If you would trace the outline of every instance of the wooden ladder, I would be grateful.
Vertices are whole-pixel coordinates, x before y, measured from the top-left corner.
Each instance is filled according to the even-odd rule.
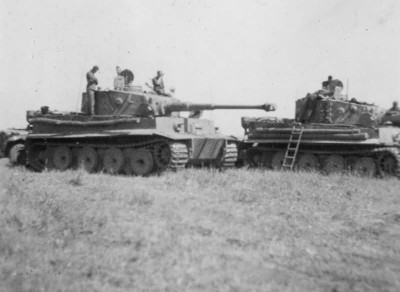
[[[298,151],[303,132],[304,128],[302,127],[301,123],[294,123],[292,129],[289,141],[285,155],[282,165],[282,168],[288,170],[293,170],[293,169]]]

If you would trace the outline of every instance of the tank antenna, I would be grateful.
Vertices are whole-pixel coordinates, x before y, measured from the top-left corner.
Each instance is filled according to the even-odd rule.
[[[347,78],[347,84],[346,88],[347,86],[346,91],[346,102],[348,100],[349,96],[349,78]]]

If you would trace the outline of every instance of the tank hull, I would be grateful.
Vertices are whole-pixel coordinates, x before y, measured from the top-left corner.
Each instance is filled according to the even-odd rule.
[[[295,156],[294,168],[299,170],[314,171],[321,171],[327,173],[355,172],[362,175],[371,176],[400,176],[400,128],[391,126],[359,127],[354,125],[332,124],[296,124],[296,128],[302,128],[302,134],[299,144],[295,138],[290,141],[295,122],[287,120],[282,122],[269,120],[259,121],[253,119],[245,125],[247,138],[241,145],[241,155],[250,165],[254,166],[277,169],[282,169],[286,156]],[[288,152],[289,143],[293,148],[292,152]],[[298,150],[293,149],[298,144]]]
[[[218,167],[233,167],[237,159],[237,140],[232,137],[217,134],[212,121],[177,117],[116,117],[98,116],[93,117],[74,115],[37,115],[29,120],[34,130],[26,139],[27,164],[38,172],[46,168],[62,170],[70,168],[75,169],[83,166],[87,170],[91,172],[105,171],[111,173],[120,173],[142,175],[161,172],[167,169],[180,169],[188,166],[211,165]]]

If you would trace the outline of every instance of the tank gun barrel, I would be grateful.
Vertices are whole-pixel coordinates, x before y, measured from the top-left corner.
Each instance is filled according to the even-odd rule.
[[[166,106],[166,112],[170,113],[171,112],[190,111],[205,110],[228,109],[259,109],[267,111],[267,112],[276,110],[276,108],[275,104],[265,103],[267,104],[257,105],[230,105],[208,104],[202,104],[182,103],[171,103]]]

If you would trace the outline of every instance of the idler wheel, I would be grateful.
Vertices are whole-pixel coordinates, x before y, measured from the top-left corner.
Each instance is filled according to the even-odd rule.
[[[35,145],[34,145],[27,148],[27,166],[31,168],[35,171],[43,171],[45,167],[45,154],[44,156],[45,150],[43,146]]]
[[[24,144],[20,143],[15,143],[9,150],[9,159],[12,164],[23,164],[24,158],[24,151],[25,147]]]
[[[60,146],[55,148],[53,153],[52,154],[52,163],[55,169],[60,170],[65,170],[69,167],[71,166],[73,158],[71,150],[68,147],[64,146]]]
[[[304,154],[300,155],[299,159],[297,163],[298,169],[302,171],[315,171],[318,169],[319,163],[317,158],[315,155],[307,153],[308,154]]]
[[[169,145],[170,144],[164,143],[163,144],[157,145],[155,149],[153,151],[154,158],[154,162],[157,167],[157,170],[162,171],[166,169],[169,166],[171,158],[171,151]]]
[[[278,170],[282,169],[282,165],[284,160],[285,154],[285,152],[283,151],[277,151],[273,156],[271,162],[271,167],[276,170]]]
[[[123,153],[120,149],[116,148],[110,148],[105,151],[105,152],[103,160],[103,165],[104,169],[107,173],[114,174],[121,172],[124,166],[125,162],[125,158]]]
[[[378,164],[380,173],[384,176],[394,176],[397,174],[398,164],[396,159],[394,155],[390,153],[386,152],[380,155],[378,160]]]
[[[337,173],[341,173],[344,169],[345,165],[344,158],[340,155],[330,155],[326,160],[323,167],[324,171],[328,174]]]
[[[154,164],[154,160],[151,152],[147,149],[143,148],[138,148],[140,149],[135,149],[129,153],[129,160],[130,166],[134,174],[141,176],[147,175],[153,170]]]
[[[99,157],[95,149],[91,147],[85,147],[81,149],[80,149],[78,153],[78,167],[82,167],[84,169],[88,172],[94,172],[96,169],[98,165],[99,161]]]
[[[376,173],[376,169],[377,171],[376,165],[373,159],[369,157],[358,157],[354,165],[354,173],[358,175],[368,177],[373,177]]]

